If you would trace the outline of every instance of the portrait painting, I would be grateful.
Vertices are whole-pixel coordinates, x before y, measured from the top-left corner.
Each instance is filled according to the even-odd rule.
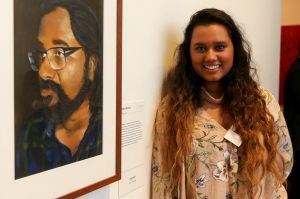
[[[15,184],[31,184],[55,182],[59,176],[72,176],[73,180],[88,179],[78,183],[70,184],[68,188],[58,190],[52,197],[58,197],[70,194],[80,195],[120,179],[120,152],[121,82],[121,0],[24,0],[13,0],[13,7],[13,100],[14,104],[13,131],[13,174]],[[79,174],[82,170],[86,174]],[[79,176],[73,176],[74,172]]]
[[[16,178],[21,178],[98,155],[102,155],[102,65],[102,45],[102,1],[94,1],[95,5],[90,2],[63,0],[44,0],[38,3],[36,0],[31,2],[23,1],[16,3],[16,9],[23,3],[22,9],[26,7],[25,3],[31,5],[37,4],[36,12],[32,12],[32,17],[25,15],[18,19],[26,28],[15,25],[15,107],[15,145],[16,149],[15,160]],[[22,12],[15,11],[16,15]],[[19,58],[24,56],[25,60]],[[36,20],[32,23],[32,18]],[[28,31],[26,36],[24,31]]]

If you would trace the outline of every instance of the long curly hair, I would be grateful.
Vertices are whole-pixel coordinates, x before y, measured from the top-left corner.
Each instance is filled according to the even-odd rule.
[[[169,72],[165,80],[163,95],[166,108],[164,124],[164,131],[167,135],[165,146],[166,148],[162,154],[165,161],[162,166],[162,173],[171,172],[171,178],[170,191],[175,191],[177,185],[180,184],[180,179],[182,174],[182,161],[187,159],[191,151],[192,132],[196,110],[202,106],[201,91],[202,82],[200,78],[193,69],[190,56],[190,46],[192,34],[195,27],[202,25],[219,24],[224,26],[227,30],[234,47],[234,57],[233,66],[231,70],[223,80],[224,86],[224,93],[223,108],[229,113],[236,131],[241,136],[242,144],[239,148],[239,153],[242,163],[240,172],[243,174],[243,177],[249,185],[248,194],[251,199],[254,195],[254,191],[259,185],[259,183],[267,173],[271,173],[279,184],[283,179],[283,172],[276,163],[278,152],[276,145],[279,143],[279,137],[274,128],[274,119],[267,109],[265,101],[258,84],[255,80],[256,70],[251,67],[251,49],[244,37],[240,29],[230,16],[223,11],[213,8],[200,10],[191,17],[190,21],[185,30],[183,42],[177,47],[177,64]]]

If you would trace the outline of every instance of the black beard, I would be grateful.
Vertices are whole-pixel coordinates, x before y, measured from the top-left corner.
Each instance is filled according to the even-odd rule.
[[[62,88],[57,84],[50,80],[44,80],[40,79],[40,89],[45,89],[49,88],[53,90],[58,96],[58,103],[53,106],[49,107],[49,104],[52,98],[51,96],[44,97],[43,96],[41,100],[33,102],[36,104],[36,108],[40,108],[44,109],[45,115],[49,122],[50,122],[55,125],[62,124],[67,121],[70,117],[79,107],[83,102],[90,94],[91,81],[88,78],[86,73],[85,71],[84,77],[84,81],[82,86],[79,92],[76,97],[72,100],[68,97]]]

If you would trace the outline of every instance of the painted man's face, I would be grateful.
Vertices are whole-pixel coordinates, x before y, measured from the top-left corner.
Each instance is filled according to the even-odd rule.
[[[57,70],[49,61],[49,56],[41,62],[38,73],[40,80],[41,94],[47,107],[51,109],[52,108],[56,111],[55,115],[64,114],[68,114],[58,121],[62,122],[68,118],[72,112],[73,112],[77,109],[86,97],[89,87],[91,78],[87,73],[85,66],[88,62],[83,48],[80,48],[66,57],[65,62],[65,67]],[[71,27],[70,17],[68,11],[63,8],[58,7],[53,11],[47,14],[41,19],[39,32],[38,36],[38,40],[44,51],[52,48],[59,47],[65,48],[72,47],[81,47],[80,43],[76,40]]]
[[[39,70],[39,77],[43,80],[50,80],[59,85],[63,89],[65,93],[71,100],[75,98],[83,84],[84,70],[84,66],[86,58],[83,50],[81,49],[71,54],[70,56],[66,57],[66,66],[61,70],[54,70],[50,65],[48,60],[46,58],[41,64]],[[41,21],[40,26],[38,37],[39,42],[41,43],[44,50],[46,50],[55,47],[79,47],[81,46],[75,37],[72,31],[71,26],[69,12],[62,8],[58,8],[43,17]],[[54,105],[59,101],[57,94],[53,90],[49,89],[42,89],[40,94],[44,97],[51,96],[52,99],[49,103],[49,107]]]

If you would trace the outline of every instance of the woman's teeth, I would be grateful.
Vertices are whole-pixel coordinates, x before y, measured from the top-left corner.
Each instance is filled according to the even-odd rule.
[[[220,65],[204,65],[205,68],[212,70],[216,69],[220,67]]]

